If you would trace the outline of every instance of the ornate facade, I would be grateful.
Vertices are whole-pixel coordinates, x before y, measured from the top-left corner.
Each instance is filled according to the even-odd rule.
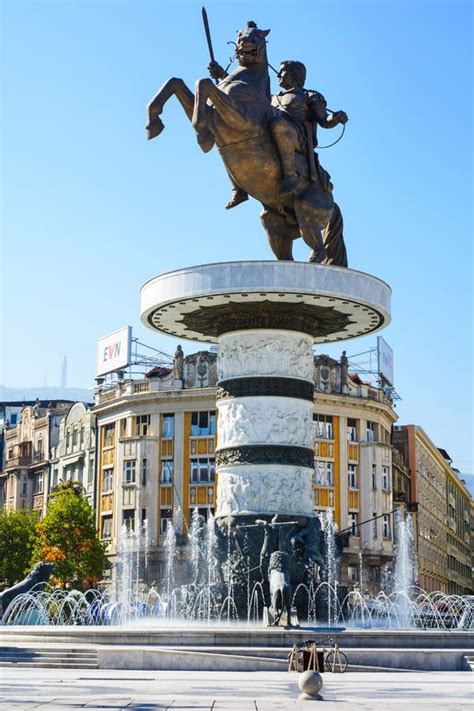
[[[460,594],[471,594],[473,590],[472,571],[472,553],[470,543],[470,514],[471,498],[466,486],[451,465],[451,461],[445,450],[438,449],[420,426],[408,425],[395,428],[393,435],[394,446],[399,450],[409,470],[411,486],[410,499],[417,504],[417,543],[419,582],[420,586],[428,591],[440,590],[444,592]]]
[[[37,509],[42,516],[45,512],[50,483],[50,449],[58,443],[60,422],[72,403],[61,401],[56,403],[49,403],[47,407],[42,407],[40,403],[22,408],[17,423],[13,426],[6,426],[4,433],[4,459],[3,470],[0,477],[0,499],[7,510],[24,509]]]
[[[81,402],[76,402],[70,409],[66,416],[62,418],[59,427],[58,441],[57,445],[52,447],[50,460],[51,470],[50,488],[52,489],[62,482],[69,480],[77,481],[81,484],[90,504],[94,505],[95,442],[95,416],[91,411],[88,406]]]

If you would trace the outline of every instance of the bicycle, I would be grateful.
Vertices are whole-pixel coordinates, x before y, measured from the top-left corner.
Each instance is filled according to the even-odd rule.
[[[348,667],[348,660],[346,654],[340,650],[337,640],[330,638],[319,640],[317,640],[316,644],[323,647],[324,666],[326,670],[335,673],[344,673]],[[325,648],[330,645],[329,649]]]

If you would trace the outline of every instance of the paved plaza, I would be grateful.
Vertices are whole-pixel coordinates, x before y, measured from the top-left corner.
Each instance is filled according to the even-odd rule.
[[[51,669],[0,669],[0,709],[32,709],[130,709],[149,711],[153,709],[219,711],[284,711],[288,709],[308,709],[322,703],[330,707],[348,711],[352,709],[375,709],[379,710],[408,708],[425,709],[473,709],[473,675],[468,672],[407,672],[324,674],[323,701],[298,701],[297,675],[283,672],[188,672]]]

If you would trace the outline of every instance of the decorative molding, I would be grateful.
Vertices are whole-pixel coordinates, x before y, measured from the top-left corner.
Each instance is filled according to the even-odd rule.
[[[313,402],[314,394],[314,388],[313,384],[306,380],[291,378],[262,376],[264,377],[258,377],[238,378],[226,380],[219,383],[216,396],[217,400],[255,396],[261,397],[266,396],[283,397],[301,399]]]
[[[218,448],[223,448],[251,444],[295,445],[310,448],[314,447],[313,403],[305,400],[285,397],[245,397],[245,398],[221,400],[217,402],[217,406],[219,414],[217,431],[218,435]]]
[[[333,307],[327,307],[304,303],[278,302],[266,300],[241,303],[233,302],[199,307],[195,310],[184,314],[178,323],[185,325],[185,330],[200,333],[205,336],[218,337],[226,333],[239,330],[260,329],[278,329],[301,332],[319,338],[344,330],[351,321],[348,315],[338,311]]]
[[[216,516],[252,514],[284,514],[296,516],[313,516],[313,507],[312,470],[298,467],[269,465],[264,468],[252,466],[239,466],[237,470],[228,470],[224,469],[219,471],[217,500],[218,504]]]
[[[314,470],[314,453],[313,449],[297,446],[273,445],[243,445],[245,446],[231,447],[217,450],[215,455],[217,472],[221,468],[236,465],[244,465],[248,464],[267,465],[275,464],[302,467]]]
[[[219,339],[219,350],[217,366],[217,372],[218,382],[241,377],[271,376],[278,377],[292,377],[309,381],[314,384],[314,373],[313,338],[304,334],[281,331],[263,330],[226,334]]]

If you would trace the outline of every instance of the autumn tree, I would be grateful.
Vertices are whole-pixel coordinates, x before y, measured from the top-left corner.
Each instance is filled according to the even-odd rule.
[[[36,512],[23,510],[9,511],[2,509],[0,513],[0,582],[4,582],[9,587],[23,578],[31,571],[33,550],[34,548],[38,516]]]
[[[108,559],[105,551],[107,546],[99,540],[96,530],[93,510],[83,493],[80,485],[76,482],[67,482],[61,483],[49,498],[46,514],[36,525],[37,537],[34,553],[35,561],[54,562],[53,580],[64,587],[68,584],[79,589],[87,588],[96,584],[102,577],[105,569],[108,565]]]

